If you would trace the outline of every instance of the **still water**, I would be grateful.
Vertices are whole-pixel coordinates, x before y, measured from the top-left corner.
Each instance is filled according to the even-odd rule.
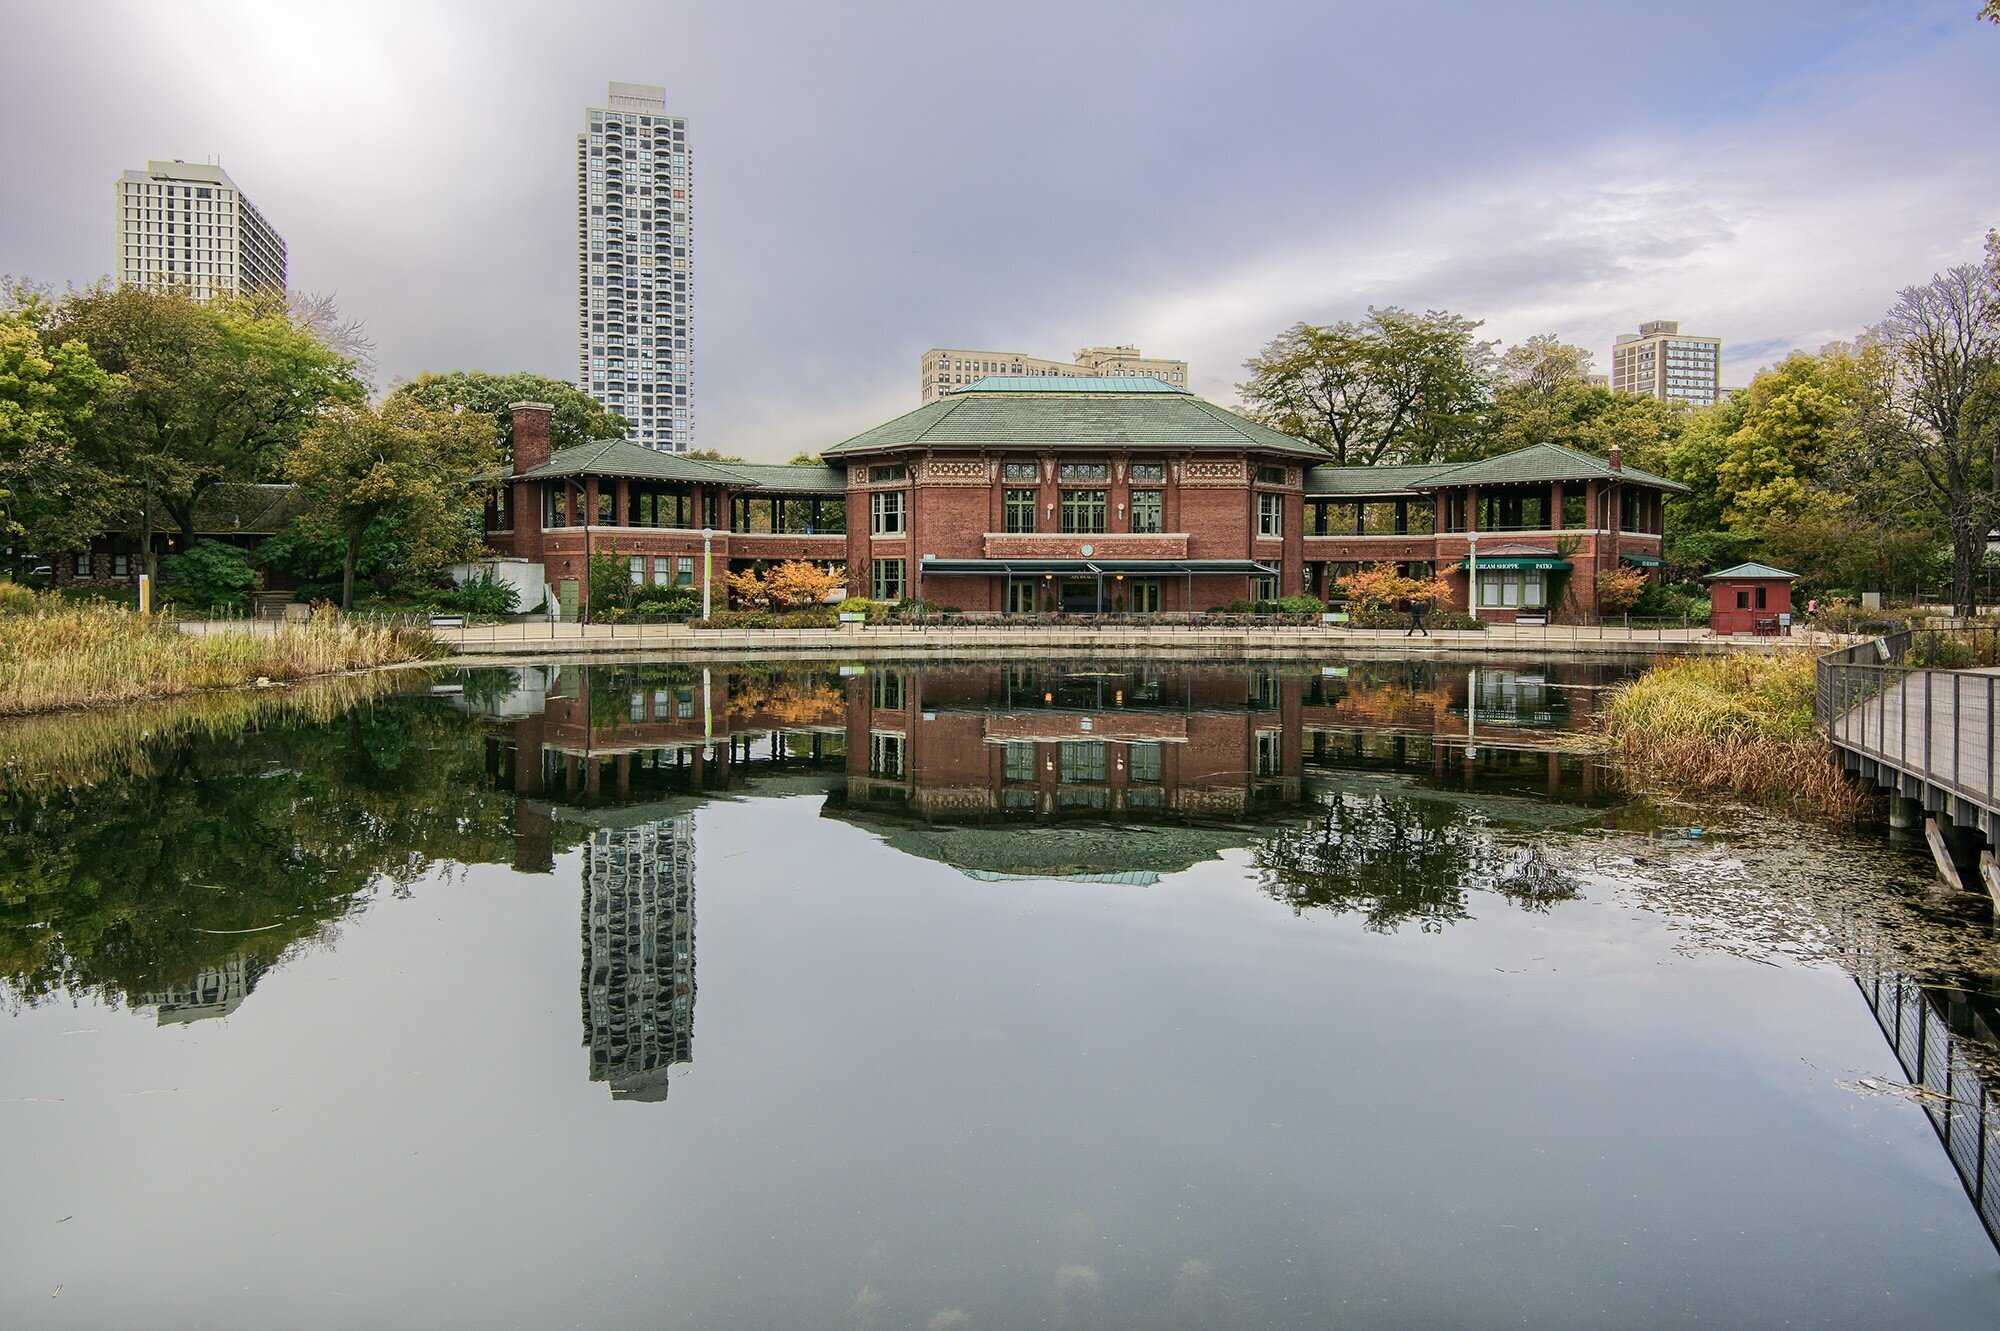
[[[1989,1055],[2000,950],[1977,913],[1935,892],[1919,848],[1638,798],[1576,744],[1617,669],[1569,664],[1318,663],[1251,668],[1067,661],[948,666],[630,666],[494,669],[39,722],[0,732],[0,1043],[0,1325],[823,1327],[1995,1326],[2000,1312],[2000,1105]]]

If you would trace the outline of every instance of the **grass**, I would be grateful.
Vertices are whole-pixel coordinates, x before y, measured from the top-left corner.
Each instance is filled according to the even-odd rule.
[[[173,625],[108,603],[72,604],[40,596],[31,610],[0,615],[0,717],[161,698],[252,685],[261,679],[276,683],[434,658],[444,651],[427,633],[406,628],[346,622],[329,617],[278,627],[274,632],[228,631],[202,636],[185,634]]]
[[[1722,795],[1842,823],[1856,822],[1867,806],[1866,796],[1845,779],[1813,726],[1814,656],[1808,652],[1682,657],[1662,662],[1612,694],[1603,722],[1614,750],[1644,782],[1682,794]]]
[[[333,676],[280,690],[228,690],[98,709],[84,713],[56,712],[0,720],[0,797],[46,798],[61,791],[90,787],[119,775],[153,776],[153,758],[181,739],[235,734],[269,722],[296,720],[326,723],[360,704],[391,693],[397,686],[393,676],[378,673]]]

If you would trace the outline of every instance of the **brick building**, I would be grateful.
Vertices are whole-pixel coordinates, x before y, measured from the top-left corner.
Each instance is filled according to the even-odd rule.
[[[1365,564],[1393,562],[1409,573],[1451,572],[1455,605],[1501,621],[1532,612],[1587,619],[1597,614],[1597,573],[1619,565],[1659,565],[1664,495],[1685,487],[1621,463],[1546,443],[1477,462],[1403,467],[1334,467],[1316,446],[1271,430],[1174,386],[1143,378],[1020,378],[988,378],[824,450],[825,465],[796,467],[696,461],[614,441],[549,453],[546,406],[515,404],[516,464],[486,515],[493,549],[534,567],[566,605],[586,599],[590,556],[607,553],[625,561],[635,582],[699,584],[705,544],[715,573],[793,558],[845,568],[849,594],[889,600],[912,596],[971,612],[1174,612],[1304,593],[1328,598],[1336,578]]]

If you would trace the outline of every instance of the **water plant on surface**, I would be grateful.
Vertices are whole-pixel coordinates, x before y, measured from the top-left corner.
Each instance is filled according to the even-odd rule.
[[[1858,818],[1866,802],[1862,793],[1844,779],[1813,727],[1814,657],[1805,651],[1765,655],[1691,656],[1664,661],[1613,693],[1605,712],[1605,728],[1616,750],[1630,763],[1641,780],[1683,792],[1722,794],[1848,823]]]
[[[444,652],[426,633],[405,627],[344,621],[328,615],[262,632],[246,628],[205,635],[186,634],[172,624],[109,604],[66,604],[50,599],[30,613],[0,616],[0,716],[175,696],[204,690],[242,687],[263,679],[276,682],[435,658]]]

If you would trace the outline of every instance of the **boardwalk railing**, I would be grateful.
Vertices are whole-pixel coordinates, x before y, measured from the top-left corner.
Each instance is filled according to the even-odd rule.
[[[1992,811],[2000,807],[2000,742],[1996,742],[1995,726],[2000,714],[2000,674],[1989,667],[2000,660],[2000,630],[1982,629],[1905,630],[1824,654],[1816,662],[1815,720],[1834,745],[1910,774]]]

